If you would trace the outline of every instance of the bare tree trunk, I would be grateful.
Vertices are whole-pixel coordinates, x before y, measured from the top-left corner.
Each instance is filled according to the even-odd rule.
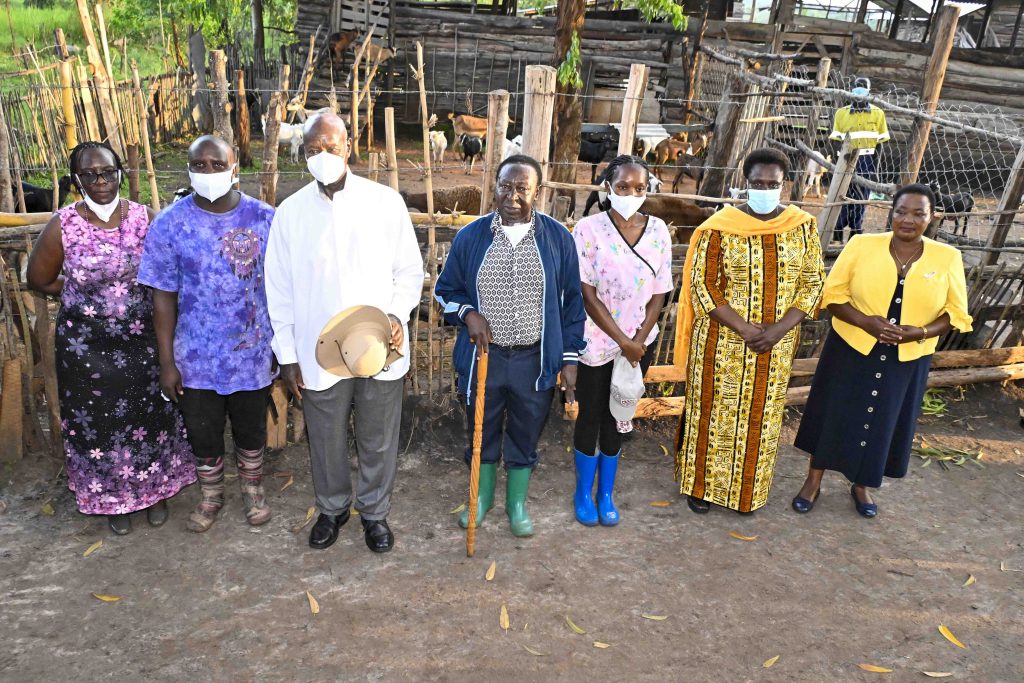
[[[252,0],[251,10],[252,14],[253,49],[254,53],[254,60],[258,65],[262,65],[264,56],[265,42],[263,0]]]
[[[573,85],[563,85],[560,81],[557,85],[557,93],[553,126],[553,135],[555,142],[549,180],[556,182],[576,183],[576,163],[579,153],[582,122],[582,103],[580,97],[580,90]],[[584,0],[564,0],[558,3],[554,54],[553,63],[556,68],[565,58],[570,48],[574,31],[582,37],[585,7]],[[570,196],[570,214],[574,214],[575,204],[575,192],[561,190],[555,196]]]

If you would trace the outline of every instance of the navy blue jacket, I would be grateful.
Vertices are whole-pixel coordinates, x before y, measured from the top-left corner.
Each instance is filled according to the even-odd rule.
[[[535,390],[542,391],[553,387],[561,366],[578,364],[579,353],[585,348],[584,325],[586,318],[581,289],[578,258],[573,238],[564,226],[545,214],[535,212],[535,238],[544,274],[544,305],[541,344],[541,372],[535,382]],[[447,323],[461,326],[453,351],[453,363],[459,377],[459,389],[465,393],[468,403],[472,388],[469,384],[475,361],[475,345],[471,342],[463,320],[468,311],[479,309],[477,277],[485,256],[493,242],[493,213],[481,217],[460,230],[453,241],[444,268],[435,284],[435,297],[443,308]]]

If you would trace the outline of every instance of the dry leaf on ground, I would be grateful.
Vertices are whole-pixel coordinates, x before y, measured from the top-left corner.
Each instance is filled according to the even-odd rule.
[[[494,579],[496,571],[496,561],[492,561],[485,574],[485,581],[491,581]]]
[[[939,632],[950,642],[960,648],[965,649],[967,648],[960,640],[955,637],[949,629],[945,626],[940,624],[938,628]]]
[[[759,537],[756,535],[752,536],[748,536],[742,535],[734,531],[730,531],[729,534],[730,536],[739,540],[746,541],[754,541]]]
[[[319,613],[320,607],[318,602],[309,590],[305,591],[306,595],[308,601],[311,614],[315,615]]]
[[[287,480],[282,486],[280,489],[282,492],[294,484],[294,478],[290,475]]]
[[[669,456],[669,452],[665,445],[660,445],[660,447],[662,451],[664,456]]]
[[[923,675],[933,678],[944,678],[951,677],[954,675],[950,672],[940,672],[922,671]]]
[[[654,501],[649,504],[652,507],[669,507],[672,503],[669,501]]]
[[[780,655],[775,655],[767,660],[762,664],[763,668],[770,668],[780,659]]]
[[[51,516],[55,515],[55,510],[51,502],[48,499],[41,507],[41,512],[46,515]]]
[[[120,596],[107,595],[103,594],[92,593],[91,595],[96,599],[105,602],[116,602],[122,599]]]
[[[510,621],[508,611],[506,605],[503,603],[501,606],[499,617],[499,626],[507,632],[510,627]]]
[[[543,653],[536,650],[527,645],[523,645],[524,649],[529,653],[534,656],[540,657],[547,656],[546,653]]]
[[[572,619],[567,615],[566,615],[565,619],[566,623],[571,630],[577,634],[583,635],[587,632],[574,623]]]
[[[667,619],[668,615],[641,614],[641,617],[648,620],[657,621],[663,621]]]
[[[103,544],[103,540],[98,540],[87,548],[83,553],[83,557],[88,557],[96,551],[101,548]]]
[[[962,586],[965,587],[972,585],[976,583],[976,579],[972,573],[966,580],[963,584]]]
[[[609,643],[605,643],[600,641],[594,641],[593,643],[593,647],[600,649],[606,649],[610,647]]]
[[[297,533],[307,526],[313,518],[315,511],[315,506],[310,506],[307,511],[304,521],[299,525],[292,529],[293,533]]]
[[[871,664],[862,663],[857,665],[861,669],[868,672],[879,673],[889,673],[894,670],[887,668]]]
[[[466,507],[465,503],[463,503],[458,506],[450,511],[450,514],[456,514],[460,513],[466,509]]]

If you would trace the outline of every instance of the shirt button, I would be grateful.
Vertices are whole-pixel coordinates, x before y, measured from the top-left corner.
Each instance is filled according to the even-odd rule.
[[[865,447],[866,445],[866,441],[861,441],[860,444],[861,447]]]
[[[902,285],[905,283],[905,280],[901,279],[900,281],[899,279],[899,284]]]
[[[874,408],[872,407],[868,407],[867,411],[868,413],[872,413],[874,412]]]
[[[880,379],[882,376],[882,374],[880,373],[876,373],[875,376],[876,379]]]
[[[869,429],[869,424],[865,424],[864,427],[865,430]]]
[[[876,396],[878,395],[878,391],[877,390],[873,390],[871,393],[872,396]]]
[[[896,298],[895,301],[897,303],[901,303],[901,298]]]
[[[885,355],[881,355],[880,358],[881,361],[885,361],[887,357]]]
[[[890,323],[894,324],[896,323],[896,319],[894,318],[890,318],[889,321]]]

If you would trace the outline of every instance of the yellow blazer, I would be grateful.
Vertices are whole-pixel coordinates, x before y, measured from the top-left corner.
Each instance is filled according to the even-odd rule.
[[[910,268],[905,279],[900,324],[921,327],[932,322],[944,313],[948,313],[953,327],[964,333],[972,330],[972,319],[967,310],[967,293],[961,253],[953,247],[924,237],[924,253]],[[826,279],[821,305],[848,303],[865,315],[885,317],[897,284],[898,270],[889,249],[893,233],[856,235],[844,248]],[[870,353],[878,340],[863,330],[833,317],[832,327],[849,345],[866,356]],[[933,336],[921,344],[916,341],[900,344],[898,352],[900,361],[910,361],[934,353],[939,339]]]

